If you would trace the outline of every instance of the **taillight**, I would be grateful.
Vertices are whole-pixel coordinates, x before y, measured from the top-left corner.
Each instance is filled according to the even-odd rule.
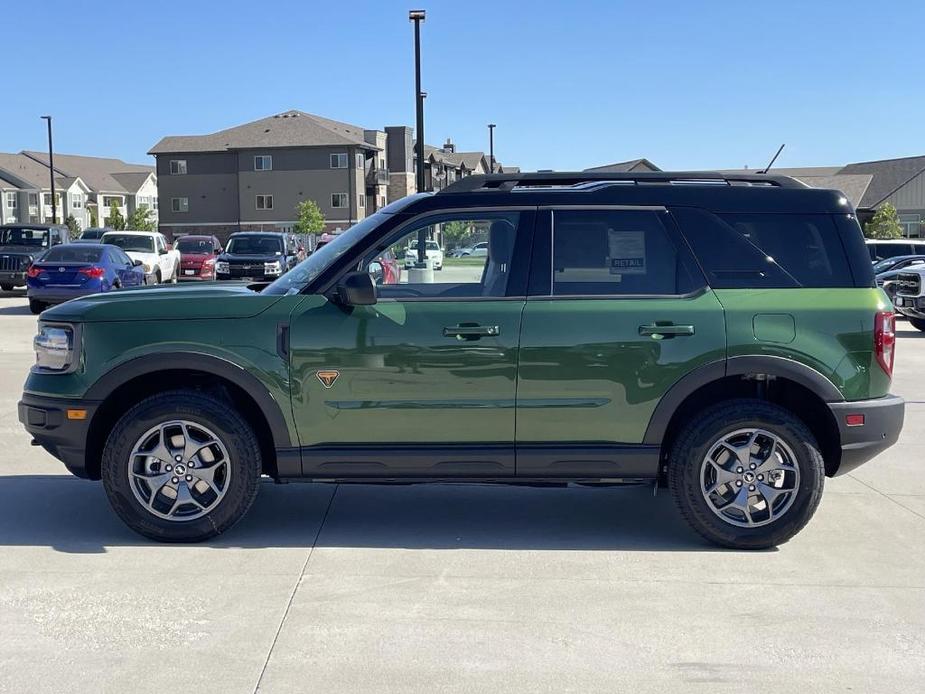
[[[81,268],[78,272],[90,278],[100,278],[104,275],[105,271],[102,267],[93,266],[86,268]]]
[[[874,338],[874,350],[877,361],[887,375],[892,375],[895,353],[895,314],[891,311],[881,311],[875,315]]]
[[[26,272],[26,276],[30,278],[36,278],[44,272],[43,268],[39,268],[34,266],[29,266]]]

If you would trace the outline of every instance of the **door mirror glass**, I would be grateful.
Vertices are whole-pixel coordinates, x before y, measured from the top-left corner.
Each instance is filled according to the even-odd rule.
[[[132,265],[135,267],[138,267],[143,265],[143,262],[141,261],[142,260],[136,259],[132,261]]]
[[[168,253],[167,249],[163,247],[162,247],[158,249],[159,256],[160,255],[164,255]]]
[[[351,272],[342,278],[338,286],[337,293],[340,300],[344,305],[355,306],[372,305],[376,303],[377,299],[376,287],[370,275],[366,272]]]

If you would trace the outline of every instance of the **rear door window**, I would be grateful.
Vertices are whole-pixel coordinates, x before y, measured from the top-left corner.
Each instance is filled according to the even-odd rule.
[[[645,210],[577,210],[554,209],[552,221],[552,294],[558,296],[578,295],[629,296],[678,295],[693,291],[699,287],[682,251],[675,242],[665,224],[668,220],[665,211]]]

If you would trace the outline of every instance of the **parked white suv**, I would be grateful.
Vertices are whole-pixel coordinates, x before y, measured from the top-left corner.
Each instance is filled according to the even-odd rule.
[[[111,244],[119,247],[133,260],[140,260],[144,267],[146,284],[158,284],[162,282],[177,282],[180,270],[180,252],[175,249],[169,249],[165,236],[157,232],[135,231],[108,231],[100,238],[100,243]]]
[[[434,270],[442,270],[444,261],[444,253],[437,242],[429,240],[425,242],[425,250],[426,256],[431,262]],[[418,259],[418,252],[417,241],[415,241],[408,246],[405,256],[405,268],[412,268]]]
[[[893,295],[893,302],[896,311],[906,316],[911,324],[920,331],[925,331],[925,270],[920,266],[913,266],[899,273],[893,281],[893,287],[895,291]]]

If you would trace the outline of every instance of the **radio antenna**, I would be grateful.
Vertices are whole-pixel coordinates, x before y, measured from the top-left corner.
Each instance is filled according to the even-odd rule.
[[[786,145],[782,144],[778,150],[764,170],[757,172],[763,174],[767,174],[770,169],[773,165]]]

